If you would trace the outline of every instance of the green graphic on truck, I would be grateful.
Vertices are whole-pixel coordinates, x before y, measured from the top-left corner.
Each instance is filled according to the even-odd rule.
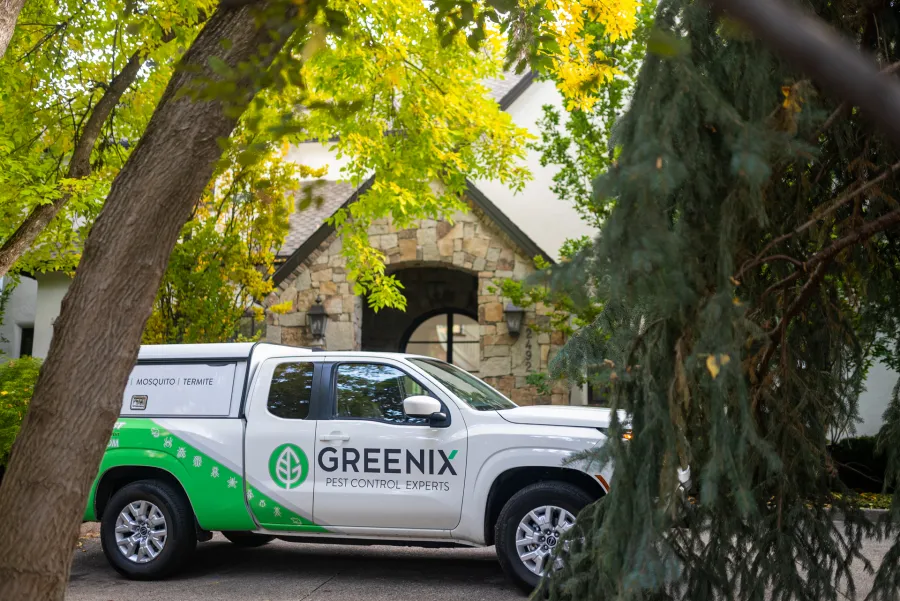
[[[309,461],[303,450],[297,446],[289,443],[278,446],[272,453],[269,462],[269,472],[274,482],[279,486],[288,490],[298,487],[305,481],[309,471]]]
[[[100,475],[92,488],[84,518],[87,522],[97,520],[102,516],[95,515],[95,497],[99,480],[108,471],[120,466],[143,466],[161,469],[171,474],[182,484],[190,500],[200,527],[209,530],[253,530],[258,528],[250,515],[263,525],[284,530],[323,532],[327,531],[263,493],[257,488],[246,484],[242,475],[232,470],[219,461],[188,443],[175,433],[151,419],[139,418],[122,418],[116,423],[100,468]],[[282,445],[293,447],[297,458],[296,467],[304,467],[299,481],[287,480],[294,488],[302,483],[308,472],[308,462],[304,464],[305,454],[295,445]]]

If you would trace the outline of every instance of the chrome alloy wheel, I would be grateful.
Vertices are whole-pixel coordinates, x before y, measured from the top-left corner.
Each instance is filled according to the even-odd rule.
[[[519,523],[516,534],[516,548],[520,559],[528,570],[542,577],[546,569],[546,563],[564,533],[573,527],[575,523],[575,517],[567,510],[554,506],[541,506],[527,513]],[[555,567],[560,567],[562,561],[557,558]]]
[[[161,510],[154,504],[147,501],[140,500],[127,504],[117,518],[115,530],[116,542],[119,550],[128,560],[139,564],[146,563],[154,559],[161,553],[165,546],[167,538],[167,527],[166,520]]]

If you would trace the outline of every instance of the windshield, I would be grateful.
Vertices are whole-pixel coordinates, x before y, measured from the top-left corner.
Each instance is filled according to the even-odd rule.
[[[463,370],[452,365],[436,360],[412,358],[409,361],[433,377],[471,407],[476,410],[481,411],[510,409],[517,407],[514,403],[475,377]]]

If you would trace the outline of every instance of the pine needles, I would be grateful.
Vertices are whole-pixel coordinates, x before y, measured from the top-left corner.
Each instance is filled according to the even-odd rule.
[[[579,379],[587,373],[609,388],[612,407],[631,415],[632,441],[612,440],[593,460],[616,462],[611,493],[581,514],[564,567],[544,584],[551,599],[649,599],[836,600],[855,587],[850,566],[856,560],[872,571],[859,549],[873,527],[843,489],[827,451],[831,435],[852,429],[864,375],[875,357],[890,361],[896,354],[900,246],[896,238],[898,185],[892,174],[900,155],[858,112],[844,110],[832,117],[840,103],[817,94],[815,86],[730,23],[717,19],[702,2],[664,0],[656,11],[659,36],[672,51],[648,55],[638,78],[631,107],[617,126],[618,163],[597,180],[597,193],[616,201],[596,243],[570,264],[554,269],[551,281],[583,284],[605,307],[595,324],[578,332],[554,360],[555,373]],[[846,2],[812,2],[811,7],[887,65],[896,62],[900,38],[900,10],[886,3]],[[896,599],[900,576],[900,542],[877,573],[872,599]],[[893,475],[900,483],[900,400],[894,399],[882,441],[893,455]],[[678,470],[689,466],[697,483],[698,504],[689,507],[678,500]],[[881,536],[898,536],[886,523],[880,529]]]

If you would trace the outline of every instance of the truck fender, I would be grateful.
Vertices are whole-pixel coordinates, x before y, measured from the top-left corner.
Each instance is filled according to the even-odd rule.
[[[111,470],[118,468],[137,467],[143,467],[160,470],[168,473],[180,486],[188,500],[194,510],[188,488],[185,484],[188,480],[188,476],[180,462],[172,455],[163,452],[151,450],[125,448],[127,449],[108,449],[104,456],[98,475],[95,479],[91,489],[84,518],[87,521],[98,521],[103,517],[97,514],[97,501],[96,497],[99,485]]]
[[[501,449],[485,460],[467,488],[463,504],[463,520],[454,532],[454,537],[480,544],[485,544],[485,520],[490,491],[497,478],[507,471],[517,468],[548,468],[575,469],[586,473],[585,466],[578,463],[567,465],[563,463],[574,455],[572,449],[523,447]],[[602,480],[598,482],[602,489],[607,490]]]

